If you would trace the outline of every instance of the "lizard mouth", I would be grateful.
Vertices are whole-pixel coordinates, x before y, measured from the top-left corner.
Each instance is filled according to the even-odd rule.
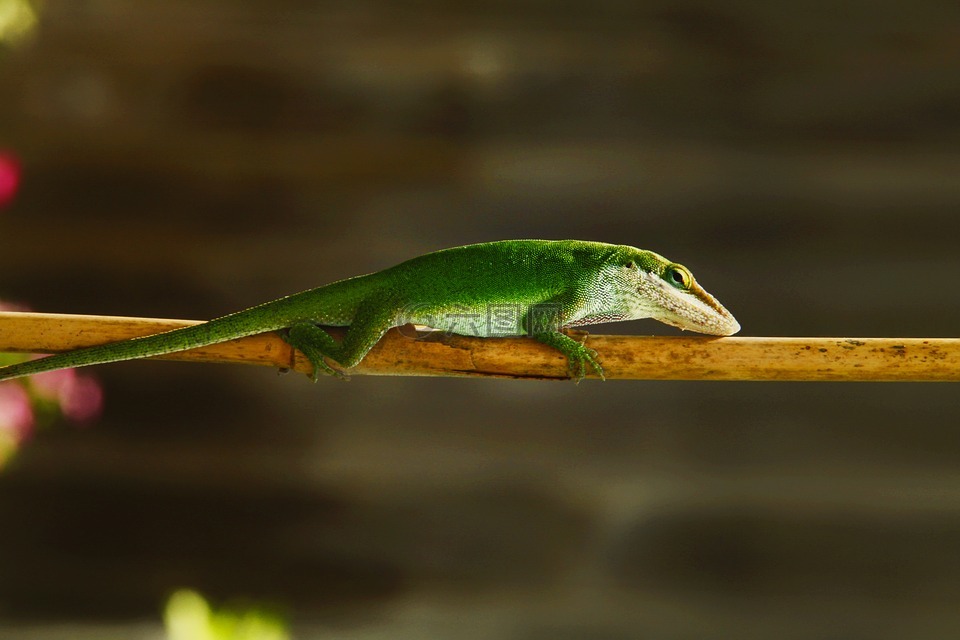
[[[662,321],[683,330],[692,330],[706,335],[723,336],[730,336],[739,332],[741,328],[740,324],[729,312],[724,309],[725,314],[707,314],[693,317],[687,314],[681,315],[674,313],[671,317],[661,318]]]
[[[737,333],[742,328],[734,316],[694,280],[687,290],[679,289],[668,284],[658,276],[651,274],[641,282],[638,293],[640,297],[646,297],[653,300],[655,311],[649,315],[656,319],[683,330],[690,330],[705,334],[719,336],[729,336]]]
[[[725,308],[710,294],[703,289],[698,284],[694,283],[689,291],[678,291],[667,299],[675,304],[668,304],[667,308],[673,312],[675,322],[669,323],[681,329],[697,331],[708,335],[727,336],[735,334],[741,329],[740,325],[731,313]]]
[[[724,307],[709,293],[701,287],[698,283],[694,282],[688,292],[679,292],[686,297],[685,303],[695,308],[702,304],[705,309],[703,315],[698,315],[695,321],[700,327],[695,330],[713,335],[730,336],[740,331],[741,327],[739,323],[731,313]]]

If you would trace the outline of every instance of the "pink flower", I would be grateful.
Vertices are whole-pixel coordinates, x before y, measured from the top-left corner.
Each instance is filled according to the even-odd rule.
[[[12,382],[0,383],[0,431],[5,432],[13,441],[18,443],[27,439],[32,433],[35,423],[35,419],[29,395],[22,385]]]
[[[9,204],[13,199],[18,189],[20,183],[21,171],[20,164],[16,157],[9,153],[0,151],[0,208]]]
[[[74,369],[61,369],[40,374],[36,374],[30,378],[32,389],[36,395],[44,399],[58,402],[63,389],[69,387],[77,374]],[[41,356],[32,356],[33,360]]]
[[[37,396],[56,402],[64,416],[75,423],[89,423],[98,417],[101,411],[103,398],[102,389],[93,377],[78,374],[75,369],[63,369],[33,376],[31,380],[32,389]]]
[[[103,397],[102,388],[96,380],[89,376],[77,375],[70,384],[61,391],[60,398],[61,411],[66,418],[78,424],[89,424],[98,418],[101,412],[103,404]]]
[[[8,311],[21,312],[30,310],[28,306],[17,303],[13,303],[0,300],[0,311]]]

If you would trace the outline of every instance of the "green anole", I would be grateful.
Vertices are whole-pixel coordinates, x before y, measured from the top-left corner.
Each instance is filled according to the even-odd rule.
[[[320,374],[343,375],[325,361],[328,357],[347,370],[360,362],[388,329],[410,323],[461,335],[486,337],[528,335],[566,355],[571,376],[580,381],[590,367],[602,378],[603,371],[596,352],[561,331],[566,328],[649,317],[680,328],[718,336],[732,335],[741,329],[734,317],[697,283],[688,269],[653,252],[628,246],[573,240],[508,240],[457,247],[426,254],[379,272],[345,279],[200,324],[144,337],[80,349],[0,368],[0,381],[60,369],[157,356],[278,330],[286,342],[304,354],[314,367],[314,381]],[[349,327],[342,341],[336,341],[320,325]]]

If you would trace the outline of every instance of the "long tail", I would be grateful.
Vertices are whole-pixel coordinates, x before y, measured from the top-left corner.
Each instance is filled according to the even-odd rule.
[[[275,302],[232,314],[201,324],[137,338],[90,347],[7,366],[0,368],[0,381],[61,369],[151,357],[224,342],[235,339],[276,330],[290,326],[294,319],[287,312],[287,306]]]

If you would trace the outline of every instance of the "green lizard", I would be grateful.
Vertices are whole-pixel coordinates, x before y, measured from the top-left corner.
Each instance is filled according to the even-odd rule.
[[[528,335],[566,355],[572,378],[583,379],[588,365],[602,378],[603,372],[595,351],[560,331],[564,328],[632,319],[651,318],[681,328],[719,336],[735,334],[741,327],[731,314],[696,282],[688,269],[653,252],[628,246],[573,240],[508,240],[457,247],[422,255],[382,271],[342,280],[200,324],[144,337],[77,350],[0,368],[0,381],[60,369],[156,356],[277,330],[289,344],[303,353],[314,366],[313,380],[320,374],[343,375],[324,360],[330,358],[347,370],[359,363],[389,328],[410,323],[462,335],[487,337]],[[336,341],[318,325],[349,327],[342,341]]]

